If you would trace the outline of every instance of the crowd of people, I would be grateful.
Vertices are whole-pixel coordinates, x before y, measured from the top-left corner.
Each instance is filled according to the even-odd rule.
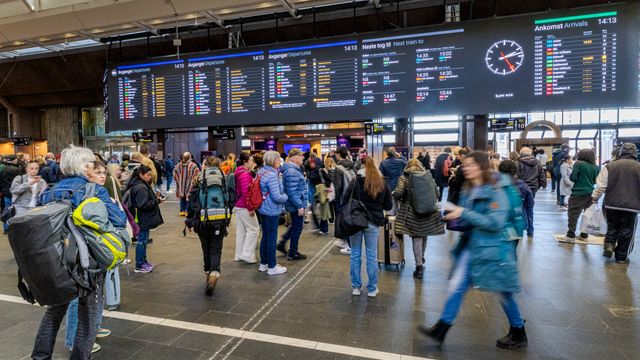
[[[277,251],[283,253],[288,261],[303,261],[307,259],[301,237],[305,224],[313,220],[318,236],[329,235],[332,222],[335,243],[350,260],[351,294],[358,297],[365,289],[369,298],[378,296],[378,243],[382,226],[393,220],[397,237],[407,236],[411,241],[415,261],[414,278],[423,279],[428,237],[447,234],[456,241],[452,252],[454,260],[447,299],[438,322],[430,327],[420,327],[421,332],[441,343],[458,314],[464,295],[471,287],[499,293],[510,325],[508,334],[497,340],[496,346],[511,349],[526,346],[528,341],[522,316],[514,295],[520,290],[516,249],[524,234],[531,240],[534,234],[534,207],[536,194],[547,187],[547,171],[560,208],[568,211],[567,238],[575,240],[577,223],[581,213],[603,196],[608,227],[603,255],[625,264],[632,247],[637,215],[640,210],[640,195],[624,190],[640,185],[640,165],[635,144],[623,144],[608,164],[599,169],[593,149],[581,149],[572,157],[569,146],[563,145],[549,157],[543,151],[524,147],[504,161],[494,154],[463,148],[444,148],[432,165],[429,153],[405,160],[392,147],[385,150],[385,159],[378,164],[364,150],[353,156],[346,147],[340,147],[323,157],[313,152],[304,153],[295,148],[283,155],[275,151],[205,158],[201,165],[186,151],[175,164],[171,155],[160,161],[143,144],[138,152],[106,160],[87,149],[73,146],[63,150],[58,162],[53,154],[31,159],[25,155],[4,157],[0,171],[0,183],[6,232],[11,217],[18,217],[39,206],[67,198],[75,209],[85,200],[85,184],[96,183],[95,199],[105,204],[111,226],[126,231],[135,242],[135,273],[148,274],[157,267],[146,258],[150,232],[164,223],[160,207],[175,182],[175,195],[179,205],[178,216],[185,218],[185,231],[197,233],[202,248],[206,295],[211,296],[221,276],[221,255],[231,218],[235,214],[235,261],[258,265],[258,270],[272,276],[285,274],[288,267],[278,263]],[[110,331],[101,327],[102,309],[116,310],[120,304],[119,272],[116,266],[100,273],[94,290],[65,303],[48,306],[40,327],[32,355],[34,359],[50,359],[61,320],[67,315],[66,346],[70,349],[72,358],[85,359],[100,348],[94,339],[110,335]],[[363,252],[365,258],[367,281],[365,286],[361,273]],[[282,224],[288,225],[285,232],[279,233]],[[585,239],[590,235],[580,232],[580,238]],[[159,185],[167,183],[164,193]]]

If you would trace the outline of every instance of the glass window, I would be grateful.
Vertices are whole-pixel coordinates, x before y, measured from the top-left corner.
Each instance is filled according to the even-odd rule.
[[[600,144],[601,150],[601,156],[600,161],[601,163],[607,161],[611,159],[611,152],[613,151],[615,144],[616,130],[607,129],[603,129],[601,132],[601,140]]]
[[[595,144],[595,140],[578,140],[576,146],[578,150],[583,149],[591,149],[596,148]]]
[[[529,123],[535,121],[544,120],[544,112],[534,112],[528,114],[528,121]]]
[[[619,121],[622,122],[640,122],[640,109],[638,108],[622,108],[620,109],[619,110]]]
[[[383,135],[382,138],[383,143],[386,144],[394,144],[395,142],[395,135]]]
[[[521,131],[513,131],[515,132],[511,132],[511,138],[512,140],[517,139],[519,139],[521,135]]]
[[[413,118],[414,123],[423,122],[430,122],[449,121],[458,121],[460,116],[456,115],[439,115],[437,116],[417,116]]]
[[[580,130],[579,138],[584,139],[590,139],[595,137],[597,132],[597,129],[584,129]]]
[[[424,123],[415,123],[414,126],[414,130],[424,130],[445,129],[455,129],[459,128],[459,122],[455,121],[457,122],[446,122]]]
[[[380,121],[378,122],[385,124],[391,124],[395,123],[395,118],[382,118],[378,120]]]
[[[414,142],[418,143],[419,142],[431,142],[435,143],[442,142],[458,142],[458,133],[447,133],[445,134],[414,134]]]
[[[617,109],[601,109],[600,114],[601,119],[601,123],[616,123],[617,121],[618,116]]]
[[[620,128],[618,131],[618,137],[621,138],[636,137],[640,137],[640,128]]]
[[[545,130],[543,137],[545,139],[555,138],[555,134],[554,131],[550,130]]]
[[[579,130],[563,130],[562,133],[562,137],[565,138],[576,138],[578,135]]]
[[[599,116],[600,118],[599,110],[583,110],[582,113],[582,123],[585,124],[594,124],[599,123]]]
[[[545,112],[545,120],[552,122],[556,124],[562,124],[563,114],[560,110],[556,112]],[[579,125],[579,118],[578,116],[578,122],[577,122]]]
[[[580,124],[580,110],[576,110],[574,111],[565,111],[562,116],[564,120],[563,124],[567,125],[574,124]],[[555,124],[559,124],[561,123],[557,123]]]
[[[527,138],[530,139],[538,139],[542,138],[543,132],[544,131],[531,131],[527,134]]]
[[[251,140],[249,139],[242,139],[242,147],[245,148],[245,147],[250,148],[251,146]]]

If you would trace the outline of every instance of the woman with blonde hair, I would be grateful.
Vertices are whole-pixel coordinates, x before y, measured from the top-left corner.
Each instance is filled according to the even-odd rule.
[[[231,173],[234,173],[236,168],[236,155],[233,153],[229,153],[226,159],[220,166],[221,169],[225,175],[225,176]]]
[[[356,180],[349,186],[341,203],[347,203],[352,197],[361,201],[367,210],[368,227],[350,237],[351,242],[350,268],[352,288],[352,295],[359,296],[362,290],[361,269],[363,241],[366,255],[366,265],[368,280],[367,289],[369,297],[376,297],[379,291],[377,285],[378,281],[377,276],[378,269],[377,258],[379,227],[385,224],[384,212],[392,209],[393,205],[391,191],[375,163],[372,157],[366,157],[363,161],[363,167],[357,173]]]
[[[400,202],[399,209],[395,222],[395,230],[396,234],[405,234],[412,237],[413,245],[413,251],[415,260],[416,268],[413,274],[415,278],[422,279],[424,270],[424,255],[426,250],[427,240],[427,236],[441,235],[445,233],[442,218],[440,212],[436,211],[430,214],[417,214],[413,206],[415,202],[411,199],[416,196],[411,190],[411,179],[418,176],[420,183],[426,184],[425,188],[420,189],[421,192],[429,192],[433,194],[434,208],[439,194],[439,190],[430,172],[425,170],[420,162],[414,158],[409,161],[402,175],[399,179],[398,184],[393,193],[394,198]],[[425,181],[421,181],[423,176]]]

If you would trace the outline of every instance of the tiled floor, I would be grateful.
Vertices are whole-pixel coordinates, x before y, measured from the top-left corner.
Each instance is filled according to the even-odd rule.
[[[495,348],[495,340],[506,332],[508,325],[495,295],[473,291],[467,295],[461,313],[441,349],[415,332],[418,324],[436,322],[445,299],[450,262],[448,254],[450,243],[446,236],[429,239],[425,277],[421,282],[412,278],[413,258],[410,246],[406,246],[407,267],[399,273],[390,269],[379,272],[381,294],[375,299],[350,296],[349,260],[330,244],[330,237],[313,234],[310,226],[306,226],[300,250],[309,256],[308,260],[294,263],[278,258],[290,271],[284,276],[270,277],[257,271],[257,266],[235,263],[233,257],[235,242],[233,227],[224,247],[221,279],[213,297],[204,296],[200,243],[195,235],[182,236],[182,227],[175,201],[162,205],[166,225],[151,233],[155,243],[149,247],[149,259],[158,265],[152,274],[133,274],[121,269],[123,299],[119,311],[165,319],[236,329],[250,332],[233,332],[228,336],[195,330],[106,317],[103,325],[114,333],[98,342],[103,346],[95,359],[210,359],[217,353],[216,359],[331,359],[370,358],[397,358],[403,355],[428,358],[473,359],[640,359],[640,303],[640,257],[634,252],[630,265],[618,265],[603,261],[601,246],[560,244],[551,235],[566,231],[566,214],[558,211],[549,191],[538,193],[535,240],[521,242],[519,255],[523,292],[517,297],[527,321],[529,348],[511,352]],[[29,354],[43,309],[0,300],[0,359],[21,359]],[[0,241],[0,294],[17,296],[15,264],[6,238]],[[65,358],[69,355],[62,345],[62,329],[56,348],[56,358]],[[259,334],[271,334],[287,338],[273,341]],[[319,343],[324,351],[307,349],[306,345]],[[351,348],[375,350],[375,353],[359,353]]]

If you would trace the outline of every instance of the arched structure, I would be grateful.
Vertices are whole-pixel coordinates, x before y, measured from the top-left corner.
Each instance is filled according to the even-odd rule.
[[[568,138],[562,138],[562,131],[558,125],[552,122],[544,120],[539,121],[534,121],[527,125],[520,135],[520,139],[516,140],[516,147],[519,151],[519,149],[524,146],[552,146],[570,142]],[[539,127],[543,127],[553,131],[555,135],[555,138],[532,139],[527,138],[529,132]]]

